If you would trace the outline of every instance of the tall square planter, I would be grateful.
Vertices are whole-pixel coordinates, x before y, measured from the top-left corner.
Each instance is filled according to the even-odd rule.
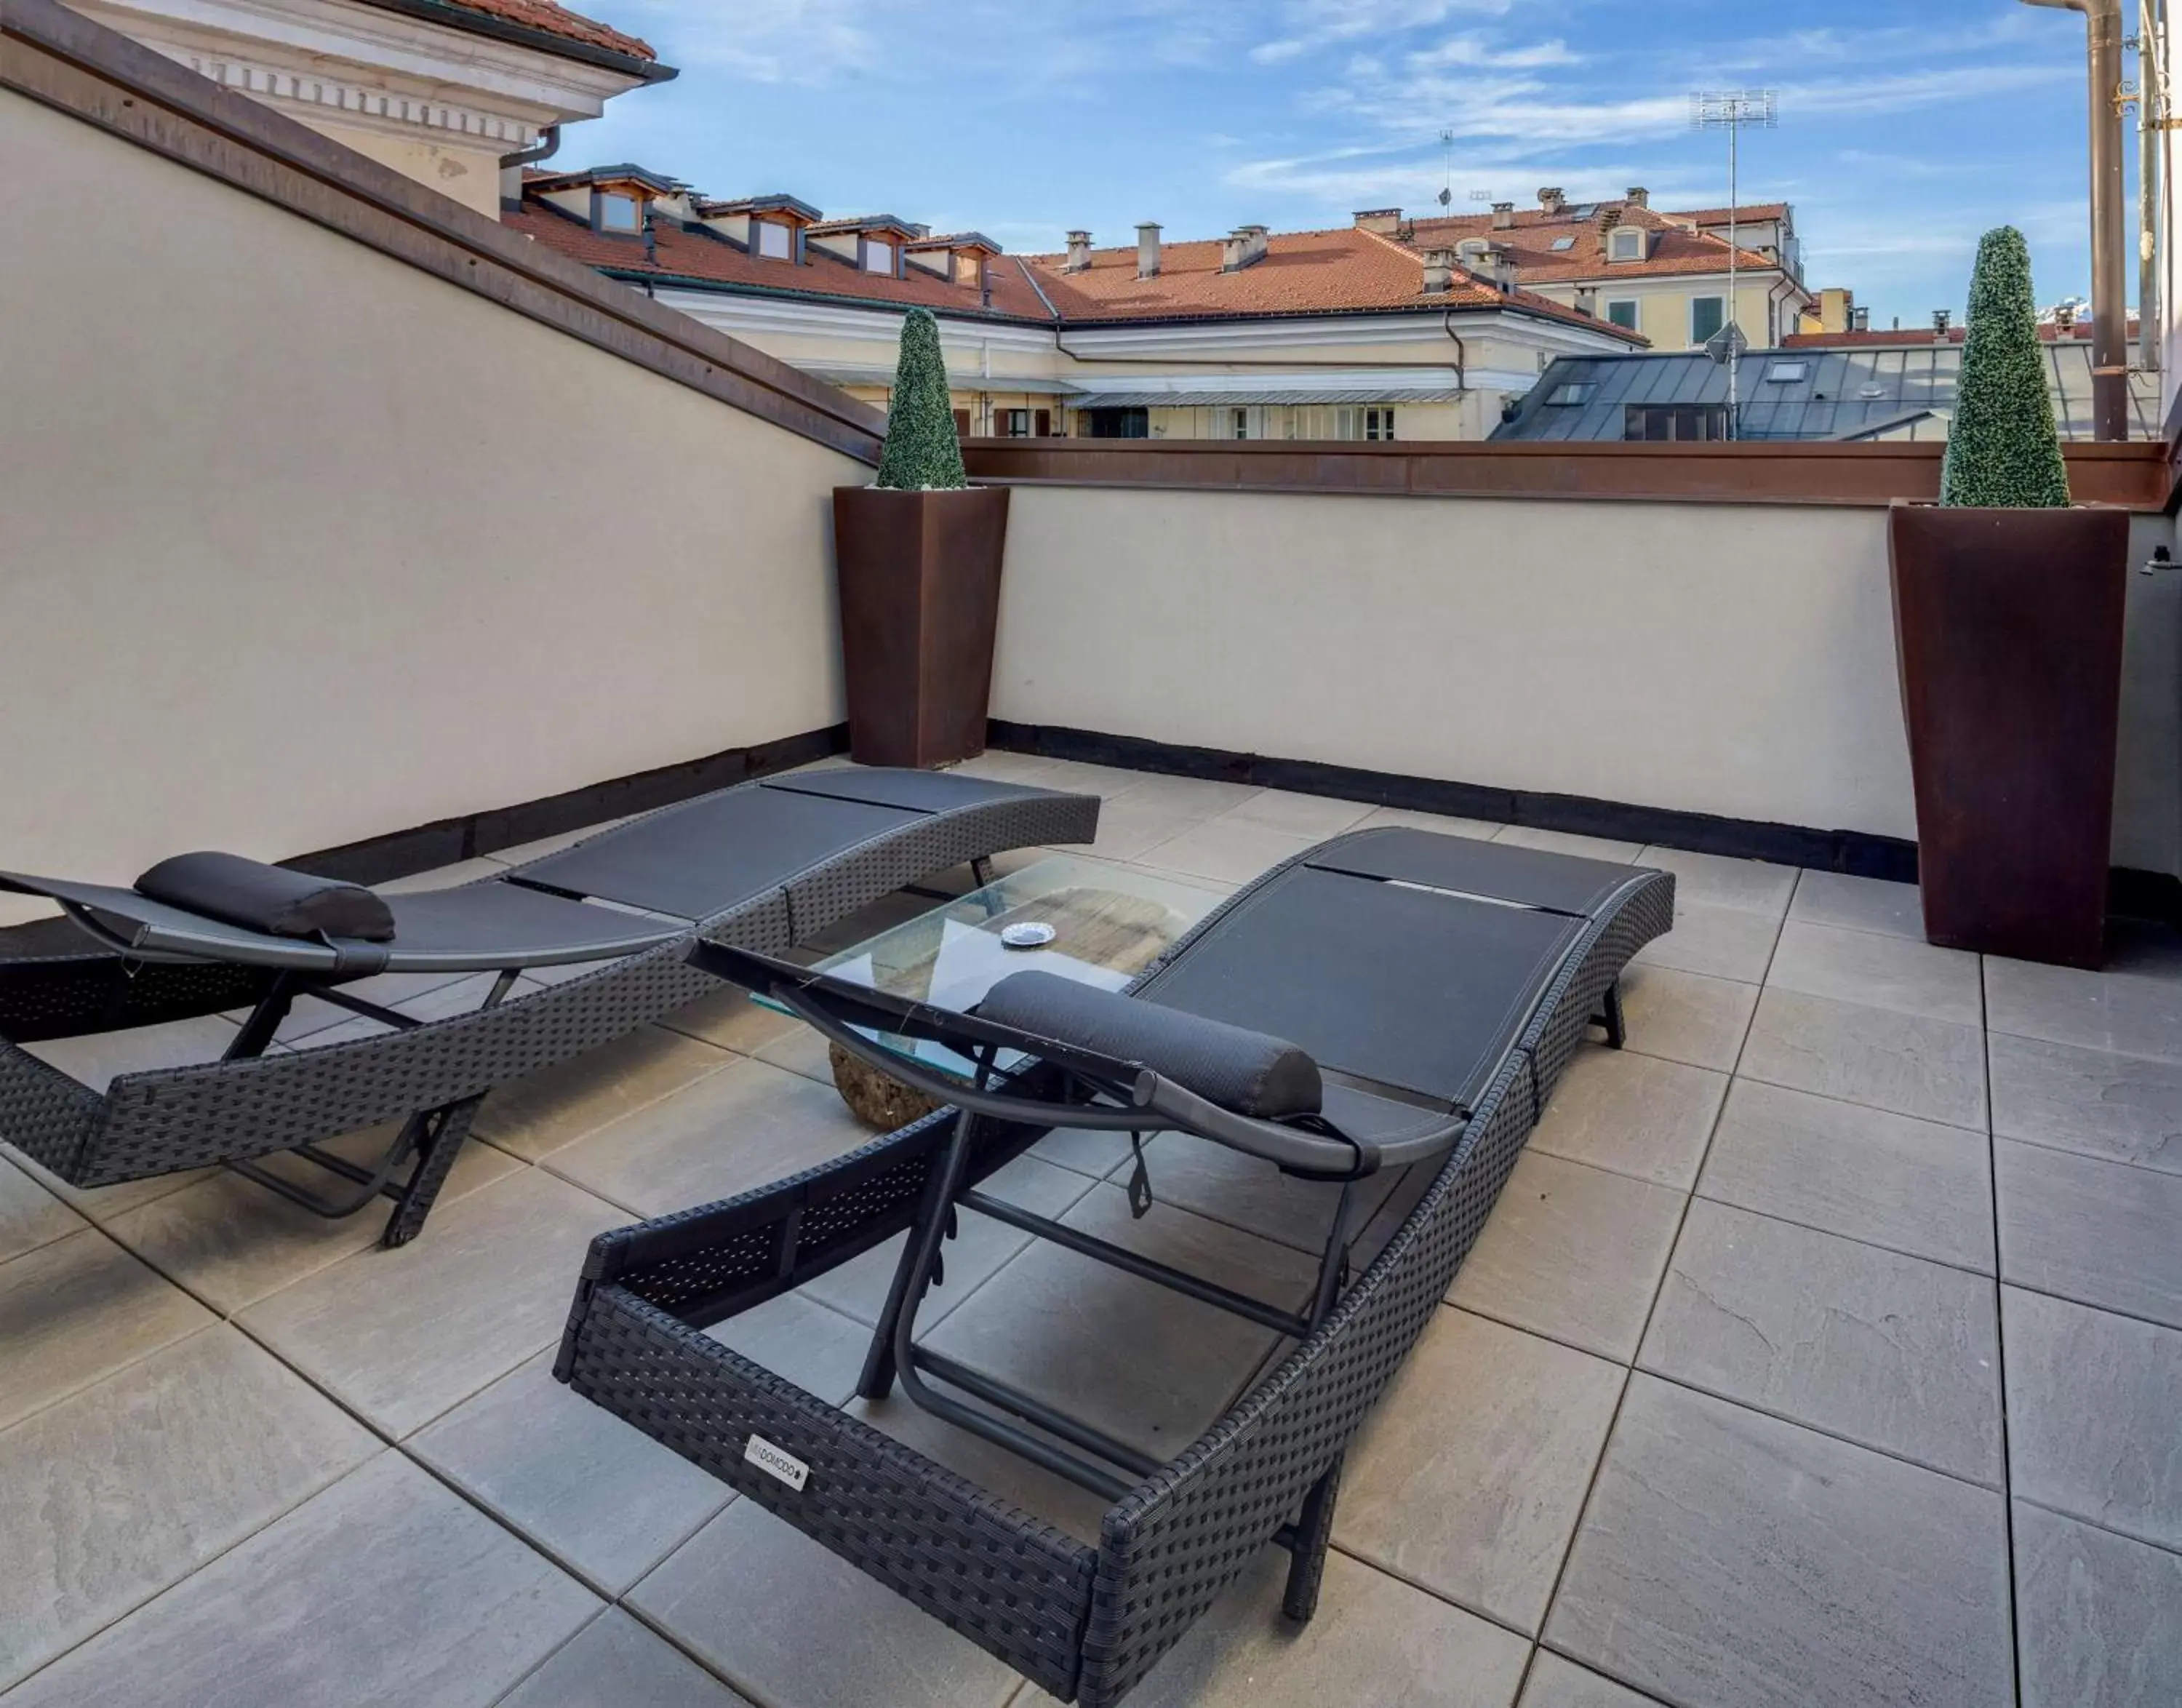
[[[1010,491],[1005,486],[914,491],[844,486],[833,490],[834,534],[851,755],[859,763],[928,768],[969,757],[984,750]]]
[[[2102,963],[2111,849],[2129,517],[2119,509],[1974,509],[1898,504],[1890,513],[1890,554],[1901,679],[1914,787],[1925,935],[1935,944],[2068,966],[2095,967]]]

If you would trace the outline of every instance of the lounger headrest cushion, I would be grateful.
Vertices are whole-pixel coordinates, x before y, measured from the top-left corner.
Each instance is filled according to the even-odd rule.
[[[169,857],[146,872],[133,886],[143,896],[268,934],[296,938],[328,937],[386,942],[395,936],[395,921],[386,901],[370,890],[219,852],[205,851]]]
[[[1044,973],[1027,970],[1004,979],[994,986],[976,1010],[980,1017],[1039,1036],[1151,1069],[1221,1107],[1263,1120],[1316,1113],[1321,1107],[1322,1085],[1319,1067],[1305,1051],[1285,1040]]]

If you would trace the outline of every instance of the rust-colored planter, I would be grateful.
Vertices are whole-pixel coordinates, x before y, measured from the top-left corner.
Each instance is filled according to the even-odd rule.
[[[1890,513],[1890,551],[1902,691],[1911,748],[1925,934],[1935,944],[2080,968],[2102,961],[2118,720],[2129,518],[2123,510],[1952,508],[1897,503]]]
[[[1005,486],[917,492],[844,486],[833,490],[835,546],[852,758],[873,765],[930,767],[969,757],[984,750],[1009,496]]]

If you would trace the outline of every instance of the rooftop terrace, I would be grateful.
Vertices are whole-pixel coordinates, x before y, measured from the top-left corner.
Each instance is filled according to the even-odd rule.
[[[1672,870],[1678,917],[1627,979],[1627,1050],[1582,1046],[1456,1280],[1350,1455],[1320,1615],[1288,1626],[1271,1547],[1129,1699],[1149,1708],[1436,1704],[1454,1708],[2166,1708],[2182,1692],[2182,576],[2152,567],[2174,543],[2175,457],[2163,443],[2069,447],[2077,499],[2129,512],[2132,533],[2111,953],[2102,972],[2067,972],[1926,945],[1886,561],[1887,506],[1936,491],[1939,446],[983,444],[968,460],[1012,496],[986,775],[1102,794],[1096,859],[1225,891],[1322,837],[1387,822]],[[0,179],[0,215],[47,231],[0,263],[0,371],[45,408],[1,413],[0,724],[11,731],[0,843],[6,866],[117,883],[177,849],[213,846],[397,885],[492,872],[598,823],[754,775],[841,760],[843,697],[828,527],[831,490],[870,480],[877,413],[40,0],[13,0],[0,23],[0,150],[40,169]],[[421,1237],[382,1251],[375,1217],[327,1223],[217,1171],[80,1191],[0,1153],[0,1705],[1025,1707],[1046,1699],[995,1659],[550,1376],[591,1236],[784,1177],[862,1143],[815,1033],[723,990],[584,1056],[496,1091]],[[1063,1399],[1115,1383],[1186,1436],[1264,1369],[1271,1339],[1207,1333],[1165,1293],[968,1222],[922,1331],[962,1358]],[[1264,1291],[1306,1284],[1326,1199],[1168,1133],[1150,1142],[1151,1213],[1128,1218],[1121,1140],[1059,1133],[994,1178],[1019,1203]],[[874,1252],[722,1329],[741,1350],[830,1401],[849,1395],[886,1274]],[[1080,1536],[1094,1511],[922,1414],[879,1406],[864,1416]],[[86,1079],[231,1041],[218,1018],[64,1051]],[[475,1006],[479,981],[414,978],[381,994],[419,1017]],[[845,945],[933,901],[895,894],[806,948]]]
[[[1664,865],[1678,875],[1680,916],[1628,981],[1629,1050],[1585,1046],[1443,1307],[1350,1458],[1324,1609],[1299,1637],[1280,1622],[1275,1550],[1131,1699],[1154,1705],[1450,1702],[1478,1708],[1769,1703],[2163,1701],[2182,1689],[2182,1483],[2167,1452],[2182,1388],[2182,934],[2129,924],[2110,972],[2071,973],[1924,946],[1910,886],[1205,780],[992,753],[968,769],[1106,795],[1097,857],[1226,888],[1313,840],[1372,821]],[[866,1141],[831,1086],[823,1042],[800,1023],[726,994],[490,1099],[439,1212],[411,1248],[368,1250],[376,1223],[319,1222],[234,1177],[202,1173],[80,1194],[0,1162],[0,1510],[18,1543],[0,1561],[0,1700],[9,1708],[88,1702],[833,1705],[1028,1705],[1043,1698],[996,1661],[549,1378],[569,1281],[594,1231],[732,1194]],[[961,1240],[923,1330],[1000,1373],[1071,1397],[1126,1369],[1178,1384],[1161,1411],[1187,1431],[1227,1404],[1265,1349],[1191,1338],[1193,1320],[1145,1284],[986,1225]],[[1132,1239],[1236,1285],[1302,1273],[1331,1188],[1248,1190],[1209,1146],[1168,1135],[1150,1147],[1156,1207]],[[824,1397],[847,1399],[891,1261],[869,1260],[734,1322],[733,1343]],[[1060,1133],[1001,1178],[1005,1194],[1084,1228],[1127,1228],[1117,1138]],[[898,1401],[864,1411],[944,1462],[993,1478],[993,1455]],[[1002,1491],[1081,1534],[1098,1503],[1019,1467]],[[1065,1311],[1080,1332],[1065,1360],[1002,1328]],[[836,930],[842,943],[932,902],[905,895]],[[440,1012],[476,995],[436,989],[405,1006]]]

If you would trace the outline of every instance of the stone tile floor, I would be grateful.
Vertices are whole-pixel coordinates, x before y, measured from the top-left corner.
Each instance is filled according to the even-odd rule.
[[[1439,1704],[1472,1708],[1851,1708],[2148,1707],[2182,1701],[2182,940],[2124,927],[2109,973],[2060,972],[1930,948],[1902,886],[1210,783],[994,754],[971,769],[1109,795],[1097,855],[1227,884],[1352,824],[1396,821],[1673,868],[1681,916],[1629,980],[1630,1049],[1587,1048],[1537,1132],[1478,1247],[1352,1456],[1321,1615],[1300,1634],[1282,1628],[1271,1552],[1139,1689],[1143,1705]],[[32,1705],[1030,1705],[1044,1699],[996,1661],[551,1380],[548,1365],[585,1240],[598,1229],[739,1190],[861,1142],[809,1034],[728,994],[496,1096],[424,1236],[400,1253],[372,1248],[375,1223],[320,1224],[236,1178],[211,1173],[79,1194],[0,1159],[0,1703]],[[924,1331],[1040,1392],[1127,1398],[1110,1421],[1155,1445],[1184,1440],[1278,1349],[1138,1284],[987,1225],[965,1228]],[[1061,1134],[1000,1183],[1020,1201],[1261,1289],[1299,1289],[1321,1202],[1162,1138],[1151,1147],[1158,1209],[1138,1224],[1121,1207],[1116,1140]],[[816,1393],[845,1398],[885,1279],[878,1257],[720,1331]],[[911,1411],[859,1405],[863,1415],[1080,1533],[1095,1533],[1095,1504]]]

